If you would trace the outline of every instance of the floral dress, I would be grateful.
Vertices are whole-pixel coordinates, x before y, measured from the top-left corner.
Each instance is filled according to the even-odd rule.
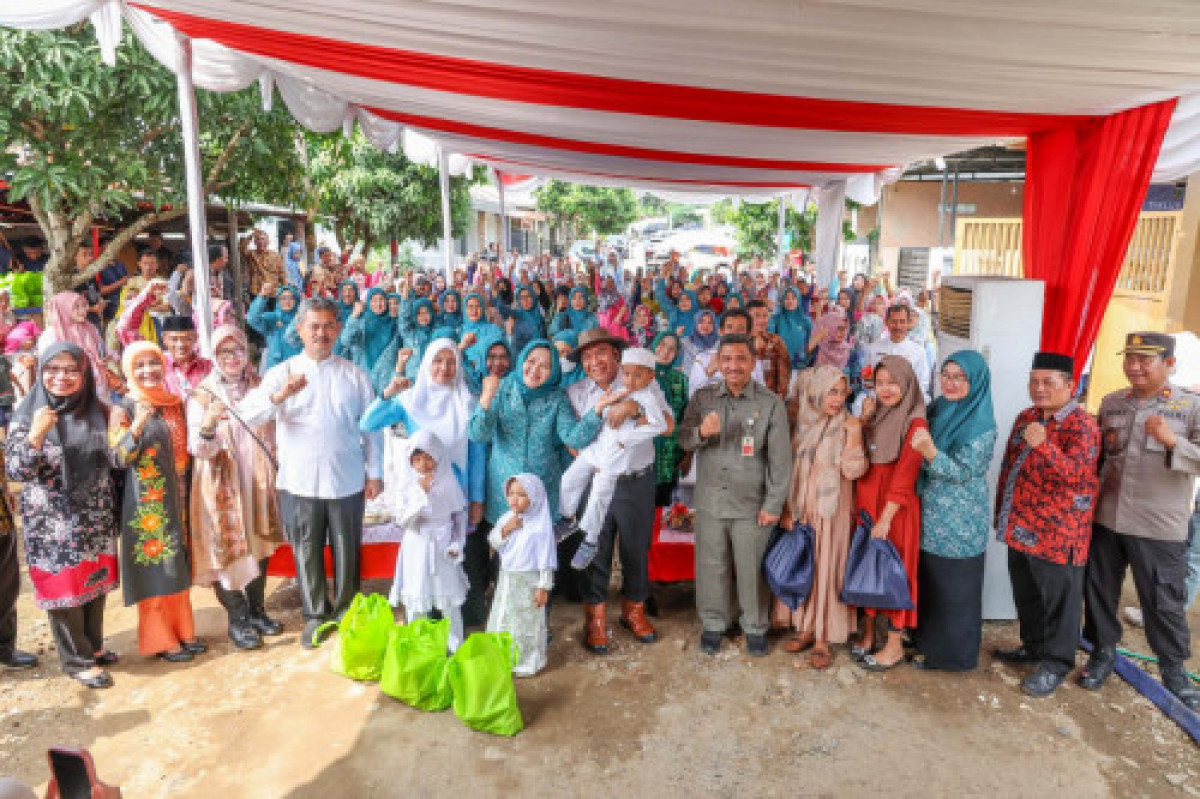
[[[122,580],[126,605],[132,605],[147,599],[179,593],[190,588],[191,579],[183,487],[187,469],[186,429],[181,405],[159,409],[146,425],[138,441],[127,431],[122,432],[115,445],[117,463],[128,468],[120,522]],[[125,408],[129,417],[133,418],[133,406]],[[168,422],[164,413],[179,417]]]
[[[116,588],[118,579],[115,498],[109,471],[105,470],[95,492],[88,496],[85,508],[75,508],[69,504],[62,481],[62,447],[47,438],[39,451],[28,444],[28,428],[14,427],[9,433],[5,445],[6,472],[8,479],[23,483],[20,507],[27,562],[37,607],[44,609],[79,607]],[[10,522],[7,501],[0,498],[0,514]]]
[[[933,461],[925,464],[921,492],[921,551],[948,558],[972,558],[986,551],[988,535],[991,528],[991,504],[987,482],[987,472],[992,461],[997,435],[994,430],[975,437],[952,455],[940,450]]]

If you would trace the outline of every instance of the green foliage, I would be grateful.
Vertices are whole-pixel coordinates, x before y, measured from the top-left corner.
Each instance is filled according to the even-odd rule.
[[[569,225],[575,229],[577,235],[584,235],[594,230],[598,235],[608,235],[623,232],[626,227],[641,216],[638,201],[631,190],[583,185],[555,180],[551,180],[535,191],[539,211],[547,214],[555,225]]]
[[[360,245],[363,251],[394,238],[400,241],[415,240],[427,246],[434,246],[442,236],[441,202],[437,169],[416,164],[399,152],[393,154],[378,149],[357,131],[350,140],[339,134],[308,136],[310,178],[317,189],[317,211],[332,218],[339,245],[344,249]],[[470,217],[469,185],[479,179],[451,178],[451,211],[453,236],[461,236],[468,226]]]
[[[0,170],[13,173],[11,196],[28,200],[48,242],[51,257],[44,277],[47,291],[61,290],[100,271],[129,239],[152,225],[186,214],[185,182],[175,79],[127,30],[118,49],[116,66],[104,66],[90,25],[80,24],[61,31],[21,31],[0,28],[0,70],[6,98],[0,105],[0,139],[8,147],[0,155]],[[257,88],[226,94],[197,91],[206,192],[233,199],[286,203],[300,194],[303,172],[294,142],[297,126],[283,107],[264,113]],[[74,255],[95,221],[133,221],[86,273],[73,272]],[[153,209],[137,211],[139,201],[149,201]]]
[[[758,256],[772,259],[777,253],[778,219],[779,211],[778,200],[763,204],[741,203],[735,206],[730,201],[724,200],[713,206],[713,219],[719,223],[736,226],[740,252],[743,258]],[[810,206],[802,213],[789,205],[786,217],[785,229],[791,232],[792,247],[812,251],[816,217],[815,206]]]

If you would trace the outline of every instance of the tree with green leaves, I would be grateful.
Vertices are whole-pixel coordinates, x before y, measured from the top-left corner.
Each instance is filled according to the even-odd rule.
[[[155,59],[127,29],[118,48],[116,66],[103,65],[91,26],[81,23],[65,30],[27,31],[0,28],[0,75],[4,76],[5,99],[0,105],[0,140],[8,146],[0,155],[0,172],[12,172],[10,197],[27,201],[48,243],[49,259],[43,278],[45,296],[77,286],[111,263],[121,249],[145,230],[188,213],[175,76]],[[257,88],[230,93],[197,92],[205,196],[282,203],[301,195],[303,170],[295,136],[298,126],[282,106],[265,113]],[[95,224],[125,223],[92,264],[81,273],[74,270],[75,255]]]
[[[314,187],[317,213],[332,219],[334,232],[340,249],[344,252],[360,247],[363,253],[394,238],[399,241],[416,240],[427,246],[435,245],[443,233],[438,169],[413,163],[402,152],[390,153],[376,148],[359,132],[349,139],[340,134],[308,135],[309,177]],[[478,179],[452,177],[450,181],[452,234],[457,237],[467,229],[470,219],[469,186]]]
[[[535,191],[538,210],[546,213],[555,226],[565,225],[571,228],[576,236],[594,231],[601,236],[621,232],[641,215],[638,201],[631,190],[578,184],[555,180],[551,180]]]

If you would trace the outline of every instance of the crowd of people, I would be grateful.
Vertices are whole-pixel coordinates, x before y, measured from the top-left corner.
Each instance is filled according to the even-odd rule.
[[[860,275],[819,286],[799,269],[780,276],[757,263],[696,276],[674,255],[661,269],[626,271],[616,258],[579,267],[561,259],[472,257],[451,274],[365,272],[324,250],[309,271],[292,243],[278,253],[257,230],[243,244],[247,297],[234,297],[223,245],[210,247],[212,320],[196,319],[187,265],[161,273],[162,253],[143,251],[137,275],[123,277],[113,313],[78,292],[52,297],[27,383],[17,386],[5,449],[7,476],[22,485],[18,510],[36,603],[47,611],[63,671],[91,688],[112,685],[103,624],[106,595],[119,586],[138,611],[138,651],[171,662],[190,661],[207,649],[194,633],[191,587],[211,587],[228,616],[232,644],[252,650],[283,628],[264,608],[267,561],[281,544],[291,544],[303,607],[302,646],[319,646],[324,623],[341,618],[359,589],[364,514],[381,507],[403,533],[390,599],[410,620],[435,613],[449,618],[453,648],[471,628],[508,629],[519,643],[518,674],[533,675],[546,665],[553,592],[583,601],[584,647],[601,655],[612,646],[606,608],[615,555],[621,566],[621,625],[637,642],[654,643],[648,563],[657,510],[681,503],[694,510],[696,598],[702,652],[714,654],[738,631],[750,656],[767,655],[771,632],[815,669],[828,668],[841,650],[864,669],[970,670],[980,661],[984,553],[993,530],[1007,546],[1022,643],[996,657],[1033,666],[1022,686],[1033,697],[1052,694],[1075,666],[1081,618],[1093,651],[1077,680],[1098,690],[1114,670],[1121,582],[1131,568],[1149,641],[1168,689],[1194,709],[1200,699],[1183,666],[1191,651],[1185,609],[1197,592],[1194,481],[1200,473],[1200,396],[1171,384],[1175,340],[1157,333],[1131,334],[1123,355],[1130,387],[1105,399],[1096,420],[1076,400],[1076,364],[1062,353],[1038,353],[1030,367],[1030,406],[1008,431],[997,429],[987,360],[971,349],[937,356],[933,332],[937,298]],[[912,610],[849,606],[841,593],[852,531],[859,525],[893,544],[903,564]],[[812,528],[814,577],[808,597],[795,611],[770,595],[761,566],[774,530]],[[0,656],[11,666],[36,661],[15,649],[16,525],[6,506],[0,563]],[[987,475],[997,445],[1005,447],[997,496],[990,502]],[[197,327],[212,324],[211,362],[197,351]]]

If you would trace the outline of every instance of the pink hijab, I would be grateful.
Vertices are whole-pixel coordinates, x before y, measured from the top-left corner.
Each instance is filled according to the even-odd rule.
[[[81,322],[74,320],[73,309],[79,301],[86,302],[82,295],[68,290],[53,295],[46,307],[46,315],[47,325],[45,346],[64,341],[76,344],[86,353],[97,375],[103,375],[103,358],[100,351],[101,341],[98,331],[95,326],[86,320]]]
[[[848,320],[843,310],[839,307],[835,310],[828,311],[819,318],[813,331],[815,336],[819,331],[824,331],[825,335],[818,345],[818,355],[815,366],[824,366],[828,365],[842,368],[846,366],[854,346],[849,340]],[[838,327],[843,323],[847,324],[847,333],[843,341],[834,341]]]

